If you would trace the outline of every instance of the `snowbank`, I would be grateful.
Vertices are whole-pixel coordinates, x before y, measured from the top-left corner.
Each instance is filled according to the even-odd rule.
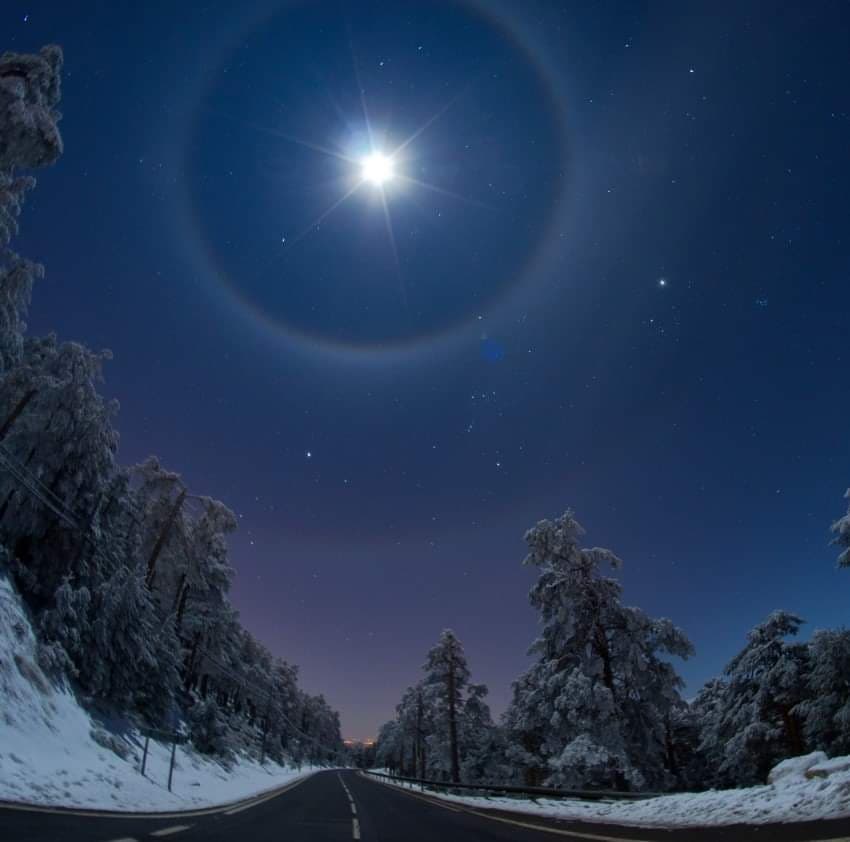
[[[81,708],[72,692],[52,686],[36,663],[36,641],[15,589],[0,573],[0,800],[99,809],[153,811],[181,810],[232,802],[275,788],[316,771],[312,767],[291,768],[268,762],[262,767],[255,759],[241,758],[228,769],[184,745],[177,748],[172,793],[167,790],[170,747],[151,740],[144,778],[139,772],[143,740],[134,730],[118,735],[105,728]]]
[[[678,794],[630,802],[596,802],[572,800],[531,800],[502,797],[486,798],[438,794],[440,798],[481,809],[501,809],[568,820],[592,821],[664,828],[803,821],[850,816],[850,757],[827,758],[821,751],[809,755],[784,761],[771,772],[771,784],[743,789],[712,791],[695,794]],[[398,786],[410,786],[397,782],[391,782]]]

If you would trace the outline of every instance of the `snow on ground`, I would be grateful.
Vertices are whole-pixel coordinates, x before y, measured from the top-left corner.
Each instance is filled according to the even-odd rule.
[[[275,788],[314,771],[313,767],[291,768],[268,762],[262,766],[255,760],[243,757],[228,769],[186,746],[177,746],[172,793],[167,790],[170,746],[150,741],[145,778],[139,772],[144,739],[134,730],[115,735],[96,722],[79,704],[71,691],[51,685],[36,663],[36,641],[15,589],[0,573],[0,800],[99,809],[153,811],[181,810],[232,802]]]
[[[850,757],[827,758],[822,751],[784,761],[771,771],[770,784],[751,788],[670,795],[636,801],[531,800],[505,797],[474,797],[432,793],[443,799],[482,809],[501,809],[568,820],[591,821],[650,827],[716,826],[742,823],[759,824],[836,818],[850,816]],[[412,785],[394,782],[396,786],[408,787]]]

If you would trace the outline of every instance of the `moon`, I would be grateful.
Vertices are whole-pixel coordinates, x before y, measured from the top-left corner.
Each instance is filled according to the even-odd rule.
[[[361,175],[363,180],[372,184],[379,188],[394,177],[394,165],[392,159],[380,152],[373,152],[373,153],[361,159]]]

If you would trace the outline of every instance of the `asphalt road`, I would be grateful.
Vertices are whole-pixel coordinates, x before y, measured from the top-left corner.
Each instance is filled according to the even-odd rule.
[[[797,842],[804,840],[850,840],[850,820],[755,827],[738,826],[721,829],[652,830],[597,824],[539,820],[518,814],[467,809],[397,789],[350,771],[326,771],[311,777],[275,795],[225,809],[152,818],[147,816],[109,816],[0,807],[0,841],[7,842],[151,842],[162,839],[175,842],[346,842],[357,839],[366,842],[542,842],[558,840],[578,842],[656,842],[707,842],[712,839],[734,842]]]

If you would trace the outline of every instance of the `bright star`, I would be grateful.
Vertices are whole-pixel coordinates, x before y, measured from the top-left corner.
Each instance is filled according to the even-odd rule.
[[[379,187],[392,178],[394,174],[394,167],[392,159],[379,152],[375,152],[361,159],[361,174],[364,181],[368,181]]]

